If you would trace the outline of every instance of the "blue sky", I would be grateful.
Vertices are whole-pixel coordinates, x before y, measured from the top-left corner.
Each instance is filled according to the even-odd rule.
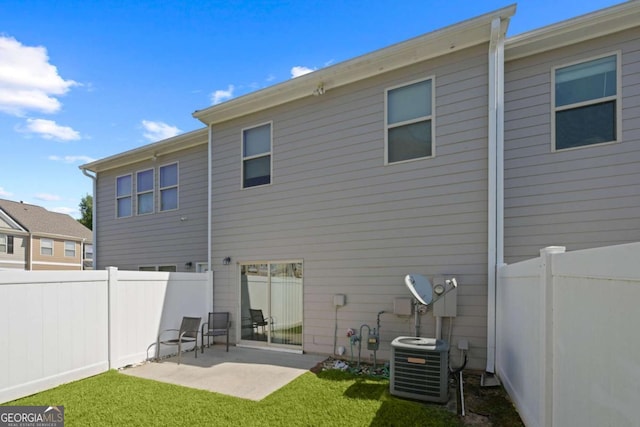
[[[77,217],[80,198],[92,192],[91,182],[77,167],[82,164],[202,127],[191,115],[193,111],[293,78],[297,74],[320,68],[510,5],[510,1],[375,1],[184,1],[1,0],[0,9],[0,198],[35,204]],[[522,0],[507,32],[510,36],[619,3],[615,1]]]

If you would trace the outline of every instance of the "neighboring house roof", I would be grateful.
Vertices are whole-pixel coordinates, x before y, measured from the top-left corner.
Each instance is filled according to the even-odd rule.
[[[42,207],[34,205],[2,199],[0,199],[0,210],[10,217],[24,229],[34,234],[55,237],[71,238],[75,240],[83,240],[86,242],[92,242],[92,231],[67,214],[57,213],[49,211]]]

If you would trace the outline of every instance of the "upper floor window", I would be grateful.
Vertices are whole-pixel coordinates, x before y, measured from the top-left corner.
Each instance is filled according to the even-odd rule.
[[[242,130],[242,187],[245,188],[262,185],[271,184],[271,161],[272,141],[271,122],[251,128]]]
[[[136,173],[136,183],[137,205],[137,214],[139,215],[153,213],[154,209],[154,169],[149,169]]]
[[[553,79],[554,83],[553,100],[554,150],[559,150],[615,141],[619,140],[619,112],[620,104],[618,87],[619,81],[618,55],[615,54],[563,67],[558,67],[553,70]]]
[[[85,254],[84,253],[84,258],[88,260],[92,260],[93,258],[93,246],[89,244],[88,244],[84,246],[84,250]]]
[[[0,253],[13,254],[14,252],[14,236],[4,235],[5,234],[0,234]]]
[[[40,239],[40,251],[41,255],[52,256],[53,254],[53,241],[52,239],[48,239],[42,238],[44,239]]]
[[[75,242],[69,241],[65,241],[64,243],[65,253],[65,257],[75,257],[76,255],[76,246]]]
[[[178,163],[175,163],[160,167],[159,171],[160,177],[160,211],[165,211],[179,208],[178,207]]]
[[[433,135],[434,131],[433,120],[433,87],[434,78],[428,79],[389,89],[386,91],[385,106],[385,164],[405,161],[433,156]]]
[[[125,175],[116,178],[116,216],[119,218],[124,217],[128,217],[132,215],[132,175]]]

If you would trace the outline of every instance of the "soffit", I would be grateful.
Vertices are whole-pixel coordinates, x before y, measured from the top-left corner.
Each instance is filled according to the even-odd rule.
[[[515,12],[515,4],[495,11],[361,56],[287,81],[225,102],[193,113],[194,117],[206,124],[215,124],[299,99],[313,95],[314,90],[321,86],[327,91],[370,77],[473,46],[488,42],[491,35],[491,22],[498,17],[506,23]],[[502,26],[506,32],[507,25]]]

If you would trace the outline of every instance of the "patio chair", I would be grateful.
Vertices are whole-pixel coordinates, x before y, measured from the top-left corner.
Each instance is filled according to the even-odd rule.
[[[171,345],[178,345],[178,364],[180,364],[182,348],[183,343],[188,343],[192,342],[195,343],[195,356],[197,359],[197,340],[201,321],[201,317],[187,317],[183,317],[180,329],[169,329],[161,331],[158,336],[156,349],[157,353],[156,359],[159,360],[160,352],[160,344]],[[178,332],[177,338],[161,340],[161,336],[166,332],[171,332],[169,331]]]
[[[250,313],[253,330],[255,330],[256,334],[258,333],[258,328],[261,327],[264,336],[265,331],[265,327],[269,325],[269,321],[265,319],[263,313],[261,309],[249,309]]]
[[[204,348],[204,337],[207,336],[207,347],[210,347],[210,337],[221,336],[226,335],[226,351],[229,352],[229,341],[230,317],[230,312],[208,312],[208,322],[203,323],[201,334],[202,340],[201,351],[203,354]]]

